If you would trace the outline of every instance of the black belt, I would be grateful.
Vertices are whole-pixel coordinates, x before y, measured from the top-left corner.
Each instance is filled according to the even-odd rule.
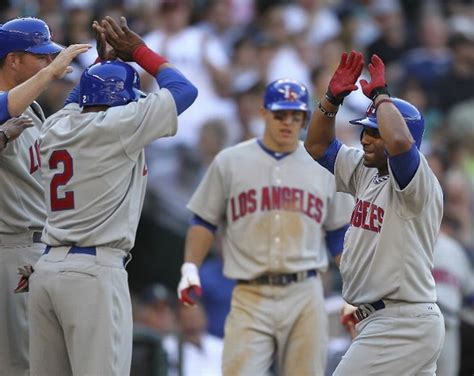
[[[295,273],[283,274],[269,274],[263,275],[251,280],[239,280],[236,282],[240,284],[263,285],[277,285],[282,286],[287,285],[294,282],[299,282],[311,277],[317,276],[317,270],[309,270],[307,271],[299,272]]]
[[[354,313],[358,320],[361,321],[369,316],[376,311],[380,310],[384,308],[385,308],[385,304],[382,299],[375,302],[360,304],[357,309]]]
[[[40,232],[33,232],[33,234],[32,239],[33,243],[42,243],[41,239],[42,235],[42,233]]]

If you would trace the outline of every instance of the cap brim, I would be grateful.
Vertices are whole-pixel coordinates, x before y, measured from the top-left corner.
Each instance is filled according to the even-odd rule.
[[[291,110],[303,111],[307,112],[308,110],[307,106],[304,103],[295,101],[280,101],[282,102],[277,102],[270,105],[267,109],[270,111]]]
[[[27,52],[35,54],[45,54],[43,55],[55,54],[60,53],[64,48],[65,47],[61,45],[53,42],[49,42],[49,43],[42,45],[35,46],[28,49]]]
[[[362,118],[351,120],[349,122],[350,124],[355,125],[366,127],[375,128],[373,129],[378,129],[378,126],[376,122],[367,117],[363,118]]]

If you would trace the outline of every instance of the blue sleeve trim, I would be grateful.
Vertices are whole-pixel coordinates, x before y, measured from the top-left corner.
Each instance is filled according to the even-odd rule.
[[[329,250],[333,257],[335,257],[342,253],[343,249],[344,237],[346,232],[350,225],[346,225],[336,230],[328,231],[326,234],[326,244]]]
[[[160,87],[168,89],[171,93],[175,101],[178,115],[185,111],[194,101],[198,95],[198,91],[196,87],[176,69],[169,67],[159,71],[155,78]]]
[[[8,110],[8,92],[1,92],[0,95],[0,125],[11,118],[11,116]]]
[[[464,303],[467,305],[474,305],[474,294],[466,297],[465,296]]]
[[[64,106],[65,106],[71,103],[79,103],[79,97],[80,87],[80,83],[78,83],[71,91],[66,100]]]
[[[197,215],[193,215],[193,216],[190,221],[190,224],[193,225],[200,225],[206,228],[212,232],[213,233],[215,233],[217,230],[217,226],[214,225],[206,221],[202,218]]]
[[[389,156],[389,161],[391,169],[396,180],[400,188],[403,189],[409,184],[416,172],[420,163],[420,158],[419,151],[414,143],[411,148],[407,152],[393,156]]]
[[[337,139],[334,139],[331,143],[326,150],[324,155],[321,158],[317,159],[317,162],[333,174],[334,174],[335,164],[337,155],[342,145],[341,141]]]

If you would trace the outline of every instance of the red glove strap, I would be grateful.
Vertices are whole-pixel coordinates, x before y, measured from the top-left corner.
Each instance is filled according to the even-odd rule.
[[[135,48],[132,54],[134,61],[150,74],[155,77],[160,67],[160,66],[168,62],[164,57],[156,53],[150,49],[144,44],[142,44]]]

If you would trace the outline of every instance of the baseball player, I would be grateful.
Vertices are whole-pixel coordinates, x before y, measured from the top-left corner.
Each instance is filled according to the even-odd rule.
[[[384,63],[374,54],[368,67],[372,81],[360,80],[363,93],[373,101],[364,118],[350,122],[361,127],[361,142],[363,150],[347,147],[334,137],[334,126],[336,113],[345,96],[357,89],[356,82],[363,68],[363,58],[361,53],[353,51],[342,55],[341,62],[330,81],[328,90],[312,120],[305,146],[312,157],[335,175],[337,190],[353,194],[356,202],[351,218],[351,224],[346,234],[340,268],[343,281],[343,298],[358,309],[353,314],[359,322],[356,326],[357,335],[336,370],[334,375],[433,375],[444,338],[444,321],[436,302],[435,284],[431,271],[433,264],[433,250],[440,226],[442,213],[442,191],[424,156],[419,151],[425,122],[420,112],[408,102],[390,96],[385,82]]]
[[[449,217],[445,216],[441,226],[441,230],[434,249],[434,262],[433,275],[435,280],[438,300],[437,302],[444,316],[446,331],[444,345],[437,363],[437,376],[445,376],[458,375],[460,366],[460,353],[461,353],[459,328],[460,326],[460,314],[464,300],[471,302],[471,309],[474,309],[474,275],[471,263],[466,252],[462,247],[452,236],[451,221]]]
[[[30,362],[32,375],[129,375],[132,349],[132,314],[125,264],[133,245],[144,198],[147,173],[145,163],[144,146],[157,139],[175,134],[178,114],[191,105],[197,94],[196,88],[161,56],[150,50],[139,36],[128,28],[124,17],[120,26],[108,16],[101,24],[95,23],[95,28],[105,36],[117,55],[123,60],[134,61],[155,77],[161,89],[141,99],[139,75],[130,65],[121,61],[105,61],[91,66],[82,74],[78,92],[73,90],[63,109],[46,120],[41,131],[39,148],[42,162],[42,171],[46,202],[47,218],[42,240],[47,245],[31,276],[28,309],[30,316]]]
[[[232,296],[231,310],[225,324],[223,366],[223,375],[265,375],[274,362],[282,375],[324,375],[327,340],[327,321],[320,272],[326,270],[328,263],[326,245],[335,256],[341,252],[343,239],[353,204],[350,195],[336,194],[333,177],[310,159],[298,138],[310,115],[308,104],[308,92],[305,86],[293,80],[281,79],[267,85],[261,112],[265,125],[264,138],[249,140],[219,152],[187,206],[195,214],[186,237],[184,264],[181,269],[182,277],[178,287],[178,296],[183,303],[192,304],[191,292],[200,293],[198,269],[209,250],[218,226],[223,228],[224,276],[238,281]]]
[[[89,45],[73,45],[61,52],[64,48],[52,41],[48,26],[44,21],[34,18],[17,18],[0,25],[0,124],[6,122],[0,129],[0,179],[1,183],[0,206],[0,375],[12,376],[28,374],[28,327],[26,311],[26,294],[13,294],[18,280],[17,269],[27,264],[34,264],[40,256],[42,250],[41,235],[45,219],[44,195],[41,183],[40,164],[38,145],[39,131],[44,118],[43,110],[35,100],[47,87],[52,80],[60,78],[72,69],[68,66],[73,58],[88,49]],[[53,57],[59,53],[53,61]]]

